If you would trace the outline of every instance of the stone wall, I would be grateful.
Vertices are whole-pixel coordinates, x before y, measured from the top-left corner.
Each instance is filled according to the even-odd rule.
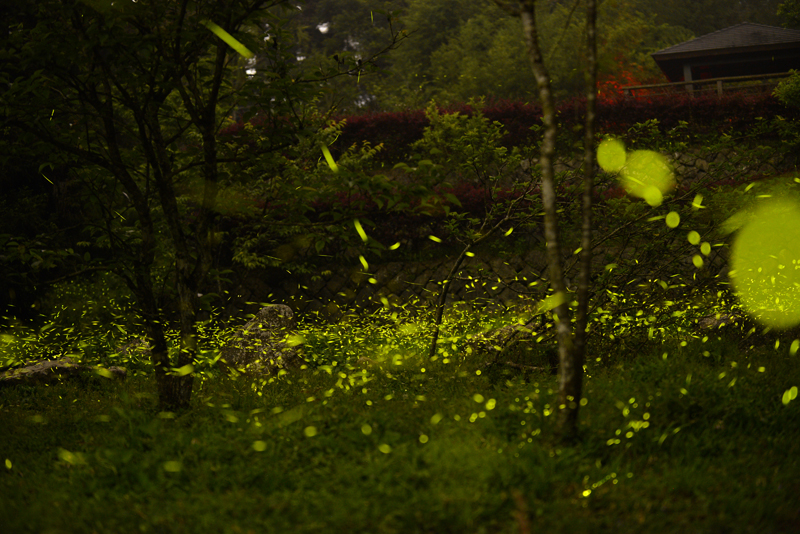
[[[290,276],[275,270],[252,271],[243,277],[239,286],[239,297],[245,301],[284,303],[301,315],[318,314],[323,320],[336,320],[349,310],[373,310],[385,305],[400,306],[410,303],[431,305],[439,298],[442,283],[447,277],[455,262],[456,256],[448,254],[439,259],[426,261],[398,261],[375,264],[366,269],[356,260],[354,265],[333,265],[317,274]],[[477,250],[475,256],[465,260],[449,288],[447,302],[466,301],[482,301],[508,306],[517,301],[520,295],[528,294],[541,297],[548,286],[542,279],[546,264],[543,247],[520,256],[502,258]]]
[[[442,283],[452,268],[458,251],[442,252],[441,258],[425,261],[389,261],[364,268],[356,257],[346,264],[340,262],[322,266],[318,273],[298,275],[279,269],[259,270],[240,272],[237,297],[238,302],[265,302],[286,304],[303,317],[318,315],[323,320],[336,320],[349,310],[373,310],[385,305],[401,306],[409,302],[432,304],[438,299]],[[526,253],[500,257],[496,249],[489,247],[475,250],[475,256],[466,259],[450,288],[447,302],[466,301],[481,301],[507,306],[513,304],[521,294],[541,298],[547,288],[545,251],[542,236],[521,236],[527,240],[522,248]],[[758,161],[743,162],[741,156],[734,150],[712,153],[696,150],[681,154],[669,154],[668,158],[673,166],[679,183],[701,179],[711,172],[717,175],[724,169],[747,178],[759,175],[774,175],[796,169],[797,156],[790,153],[777,153]],[[580,160],[570,162],[558,161],[557,172],[573,171],[580,167]],[[597,269],[602,269],[602,253],[596,253]],[[687,258],[685,268],[692,270],[691,259]],[[725,266],[715,265],[719,270]]]
[[[683,153],[674,152],[665,155],[673,169],[678,183],[706,178],[709,172],[715,175],[722,173],[721,179],[731,172],[743,173],[745,178],[756,176],[775,176],[787,172],[796,171],[800,162],[797,154],[791,151],[783,151],[764,146],[762,157],[754,161],[750,158],[752,151],[742,152],[732,149],[727,149],[712,151],[703,148],[691,149]],[[582,165],[583,159],[560,159],[555,162],[554,167],[556,174],[567,172],[576,172]],[[526,170],[532,165],[538,164],[538,159],[523,161],[522,169]]]

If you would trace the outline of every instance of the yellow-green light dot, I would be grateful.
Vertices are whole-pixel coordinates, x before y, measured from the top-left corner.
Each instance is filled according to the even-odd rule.
[[[699,233],[693,230],[688,233],[687,238],[689,242],[693,245],[697,245],[700,241],[700,237]]]
[[[619,172],[625,164],[626,159],[626,155],[624,143],[617,139],[609,138],[602,141],[599,145],[597,151],[597,161],[601,168],[607,172]]]
[[[480,403],[484,401],[484,397],[480,394],[476,394],[473,396],[473,400],[478,403]]]
[[[427,443],[429,439],[427,435],[423,434],[419,437],[420,444],[421,443]]]
[[[622,169],[621,180],[623,186],[629,194],[644,199],[650,206],[657,206],[662,203],[664,194],[672,190],[675,184],[672,171],[665,157],[657,152],[644,150],[638,150],[629,154],[626,160],[624,169]]]
[[[666,225],[670,228],[676,228],[680,223],[680,217],[678,213],[672,210],[666,217]]]
[[[252,446],[253,450],[258,451],[256,452],[261,452],[265,450],[267,445],[265,441],[259,441],[261,440],[253,442]]]
[[[304,429],[304,434],[308,437],[312,437],[316,435],[317,431],[316,427],[313,426],[309,426]]]
[[[354,219],[354,225],[356,230],[360,237],[364,242],[368,242],[368,237],[363,228],[359,220],[358,219]]]
[[[707,256],[709,255],[711,251],[711,247],[710,243],[707,242],[703,242],[700,249],[702,254]]]
[[[703,267],[704,263],[703,258],[699,255],[694,255],[692,259],[692,261],[696,268],[699,268]]]
[[[363,424],[361,428],[362,433],[366,435],[370,435],[372,432],[372,427],[368,424]]]
[[[164,470],[168,472],[177,472],[181,471],[182,467],[182,463],[179,461],[166,461],[163,465]]]
[[[392,449],[391,448],[388,444],[381,444],[378,448],[380,452],[386,454],[390,453]]]
[[[654,186],[647,186],[642,195],[642,196],[649,205],[655,207],[660,205],[663,201],[663,194],[659,189]]]

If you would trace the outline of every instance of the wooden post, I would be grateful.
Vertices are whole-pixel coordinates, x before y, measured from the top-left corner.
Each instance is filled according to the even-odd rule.
[[[723,94],[723,81],[721,80],[717,80],[716,84],[717,86],[717,90],[718,96],[722,96]]]
[[[692,77],[691,66],[688,64],[684,64],[683,68],[684,74],[684,81],[688,82],[692,81]],[[694,96],[694,85],[690,83],[685,85],[685,86],[688,93],[692,96]]]

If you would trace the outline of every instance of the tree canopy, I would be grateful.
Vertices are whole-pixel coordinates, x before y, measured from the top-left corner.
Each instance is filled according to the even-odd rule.
[[[393,28],[408,30],[409,38],[399,50],[374,62],[378,74],[336,80],[331,87],[336,89],[321,100],[328,106],[335,103],[341,113],[424,108],[432,98],[443,104],[465,101],[472,97],[532,101],[536,99],[535,83],[525,63],[513,18],[490,2],[482,4],[465,0],[394,0],[379,2],[360,0],[316,0],[303,4],[303,9],[294,14],[294,27],[301,43],[299,55],[306,62],[320,65],[342,50],[354,58],[365,57],[379,49],[386,32],[385,19],[391,13]],[[746,21],[775,25],[779,24],[778,0],[729,2],[720,0],[679,0],[627,2],[608,0],[598,5],[598,60],[600,81],[617,80],[621,84],[663,81],[663,76],[651,57],[651,53],[698,36]],[[586,12],[580,0],[537,2],[537,18],[542,24],[540,37],[557,99],[578,96],[582,88],[580,66],[585,58],[581,46]]]
[[[197,357],[197,314],[203,303],[200,292],[224,235],[218,225],[220,191],[235,188],[236,175],[258,160],[263,175],[272,176],[270,155],[289,148],[320,126],[311,104],[328,79],[344,74],[359,75],[366,67],[355,61],[332,62],[309,72],[295,55],[298,40],[286,22],[298,7],[284,0],[140,2],[85,1],[81,2],[21,2],[11,11],[1,53],[9,66],[2,72],[0,99],[3,105],[4,157],[16,161],[18,147],[40,162],[36,174],[53,167],[56,188],[74,187],[80,200],[70,237],[62,224],[48,257],[46,239],[39,235],[15,249],[23,251],[43,247],[39,253],[18,253],[28,269],[52,267],[54,257],[83,273],[86,269],[111,270],[121,277],[136,298],[143,326],[150,343],[161,405],[166,408],[187,407],[191,396],[193,366]],[[262,128],[257,149],[220,140],[220,132],[237,110],[247,117],[258,115]],[[175,354],[171,354],[165,338],[165,326],[173,320],[179,326],[180,342]],[[399,37],[394,33],[383,49],[394,45]]]

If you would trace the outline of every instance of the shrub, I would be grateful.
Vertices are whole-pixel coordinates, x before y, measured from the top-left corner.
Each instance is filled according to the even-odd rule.
[[[783,103],[788,106],[800,108],[800,71],[792,70],[792,76],[781,82],[774,91],[774,96]]]

